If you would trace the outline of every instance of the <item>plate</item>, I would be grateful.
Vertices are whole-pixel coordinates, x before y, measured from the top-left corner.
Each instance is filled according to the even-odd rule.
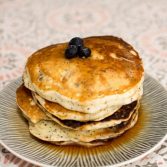
[[[120,166],[134,161],[138,159],[143,157],[155,149],[166,139],[167,129],[167,93],[165,89],[155,80],[146,74],[144,84],[144,94],[141,103],[139,119],[136,125],[130,130],[121,136],[109,142],[105,145],[92,148],[86,148],[79,146],[58,146],[46,143],[38,140],[31,136],[29,132],[27,123],[20,113],[17,107],[15,100],[15,93],[17,88],[22,82],[20,78],[10,83],[0,94],[0,140],[1,144],[14,154],[22,159],[34,164],[41,166],[81,167],[114,166]]]

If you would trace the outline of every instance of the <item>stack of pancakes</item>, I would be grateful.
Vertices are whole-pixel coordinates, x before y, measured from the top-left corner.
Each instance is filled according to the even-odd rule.
[[[121,135],[127,130],[133,127],[137,121],[138,117],[139,101],[143,93],[143,78],[144,73],[142,61],[134,48],[119,38],[111,36],[99,36],[95,37],[89,37],[83,39],[85,46],[91,49],[91,56],[88,58],[81,58],[77,57],[72,59],[67,59],[64,55],[65,50],[68,46],[68,43],[55,44],[42,49],[36,52],[30,56],[27,62],[23,76],[23,84],[17,90],[17,103],[23,114],[28,121],[30,133],[41,140],[61,145],[77,144],[87,146],[94,146],[103,144],[110,139],[114,138]]]

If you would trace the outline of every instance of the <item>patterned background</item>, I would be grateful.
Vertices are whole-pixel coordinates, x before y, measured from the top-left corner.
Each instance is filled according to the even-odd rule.
[[[36,50],[47,45],[59,42],[66,41],[75,36],[85,37],[83,36],[110,34],[121,37],[125,40],[133,45],[139,52],[144,62],[146,72],[148,73],[156,79],[167,89],[167,0],[116,0],[98,0],[94,1],[86,0],[79,1],[75,0],[34,0],[0,0],[0,89],[1,89],[12,80],[22,75],[23,70],[27,57]],[[142,159],[132,164],[127,165],[127,167],[167,167],[167,140],[158,149]],[[0,145],[0,166],[4,167],[7,166],[31,167],[34,166],[16,157],[10,153]],[[0,128],[3,128],[1,124],[0,123]]]

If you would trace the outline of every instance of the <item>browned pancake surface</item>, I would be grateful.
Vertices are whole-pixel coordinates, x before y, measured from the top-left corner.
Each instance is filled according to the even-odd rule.
[[[98,37],[90,37],[84,39],[84,45],[89,48],[90,48],[92,52],[90,57],[85,59],[77,58],[70,59],[66,59],[64,55],[65,50],[67,47],[68,43],[57,44],[49,46],[40,50],[35,53],[29,58],[26,66],[30,75],[32,83],[36,85],[40,90],[46,91],[53,90],[64,96],[81,101],[87,101],[98,98],[107,96],[108,95],[121,94],[127,91],[136,85],[141,79],[143,75],[143,69],[142,62],[137,52],[128,44],[121,39],[111,36],[100,36]]]
[[[41,120],[46,120],[44,119],[48,120],[48,119],[45,114],[45,113],[41,111],[41,110],[34,102],[32,97],[31,92],[22,85],[17,89],[16,94],[16,98],[18,106],[22,111],[25,117],[29,120],[34,123],[36,123]]]
[[[93,121],[85,122],[70,120],[61,120],[59,119],[60,122],[65,125],[71,127],[75,129],[76,128],[81,127],[85,125],[89,125],[89,124],[93,126],[93,124],[95,124],[99,122],[106,122],[112,120],[125,120],[129,118],[130,114],[131,114],[136,111],[133,109],[136,107],[137,103],[137,101],[136,101],[134,102],[133,102],[130,104],[122,106],[120,109],[110,116],[109,116],[106,118],[100,121],[96,122]],[[57,116],[56,118],[58,119]]]

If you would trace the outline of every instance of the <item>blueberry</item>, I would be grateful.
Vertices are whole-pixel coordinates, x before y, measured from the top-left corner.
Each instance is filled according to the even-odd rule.
[[[71,39],[69,43],[69,45],[75,45],[79,47],[79,46],[83,46],[83,40],[82,39],[78,37],[75,37]]]
[[[84,48],[80,47],[78,51],[80,53],[78,53],[80,58],[86,57],[84,58],[86,58],[90,56],[91,54],[91,50],[88,48]]]
[[[71,59],[77,56],[78,48],[78,47],[74,45],[70,45],[65,51],[65,56],[67,59]]]

